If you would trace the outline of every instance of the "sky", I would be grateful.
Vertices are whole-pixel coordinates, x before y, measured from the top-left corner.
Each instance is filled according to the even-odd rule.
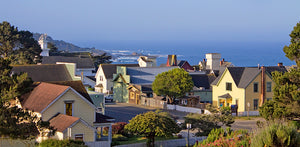
[[[22,30],[28,30],[32,32],[46,33],[56,40],[63,40],[71,42],[78,42],[117,41],[138,40],[143,41],[147,40],[162,41],[216,41],[261,41],[274,42],[281,41],[288,42],[290,38],[288,35],[296,24],[300,21],[300,0],[241,0],[155,0],[53,0],[46,1],[36,0],[1,0],[0,21],[7,21]]]

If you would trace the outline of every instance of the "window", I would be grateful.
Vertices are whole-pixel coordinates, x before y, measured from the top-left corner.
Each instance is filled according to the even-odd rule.
[[[75,134],[75,140],[78,140],[83,141],[83,134]]]
[[[258,83],[254,83],[253,86],[253,90],[254,92],[258,92]]]
[[[232,83],[226,83],[226,90],[231,91],[232,91]]]
[[[130,99],[134,99],[135,93],[134,92],[130,92]]]
[[[99,77],[101,82],[102,80],[103,82],[103,76],[102,75]]]
[[[66,115],[72,116],[72,103],[65,103],[65,109]]]
[[[266,88],[267,92],[271,92],[272,90],[272,82],[267,82],[267,84]]]
[[[254,99],[253,102],[254,110],[257,110],[258,108],[258,99]]]

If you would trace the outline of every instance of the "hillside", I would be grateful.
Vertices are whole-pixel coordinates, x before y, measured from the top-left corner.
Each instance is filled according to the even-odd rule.
[[[62,40],[56,40],[52,39],[52,37],[51,36],[47,36],[47,41],[52,43],[57,47],[59,51],[72,52],[91,52],[95,54],[101,55],[107,52],[100,50],[93,48],[82,48],[75,45],[71,43],[66,42]],[[38,41],[40,36],[42,35],[39,33],[33,33],[33,38]]]

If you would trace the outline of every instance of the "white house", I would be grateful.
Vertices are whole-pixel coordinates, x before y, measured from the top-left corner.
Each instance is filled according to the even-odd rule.
[[[96,80],[95,90],[96,92],[107,93],[105,94],[112,93],[113,91],[113,84],[112,80],[113,78],[113,74],[116,74],[116,70],[117,66],[123,66],[134,67],[138,67],[138,64],[100,64],[96,74],[95,76]]]

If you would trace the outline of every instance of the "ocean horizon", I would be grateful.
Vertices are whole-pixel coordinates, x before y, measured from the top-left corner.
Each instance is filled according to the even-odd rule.
[[[283,47],[286,45],[289,45],[289,42],[265,42],[261,41],[251,42],[233,42],[209,41],[205,42],[193,41],[90,41],[88,42],[74,42],[78,45],[84,47],[94,47],[97,49],[103,50],[109,53],[116,54],[130,55],[134,52],[140,54],[157,56],[157,62],[158,66],[167,62],[167,55],[173,54],[177,55],[177,60],[184,60],[188,61],[192,65],[196,65],[205,58],[205,54],[210,53],[220,53],[222,58],[236,66],[277,66],[278,63],[282,63],[287,66],[296,64],[295,62],[288,59],[283,51]],[[124,63],[137,63],[136,58]]]

